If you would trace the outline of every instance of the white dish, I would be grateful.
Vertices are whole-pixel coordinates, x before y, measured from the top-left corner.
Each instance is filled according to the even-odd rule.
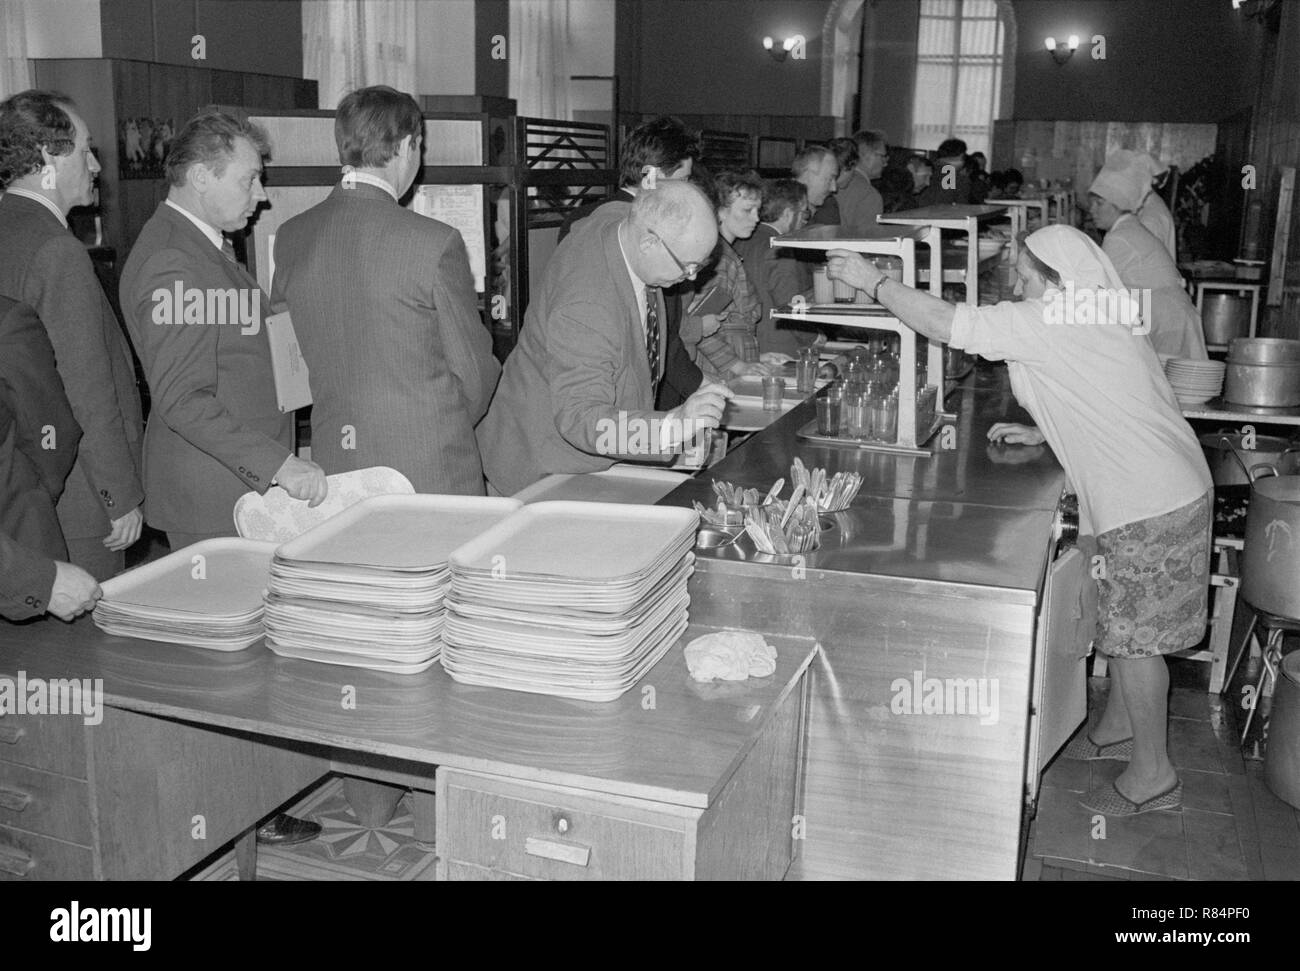
[[[503,566],[507,577],[550,577],[606,583],[636,577],[653,568],[667,550],[675,547],[683,535],[693,537],[699,517],[692,509],[571,502],[543,502],[526,506],[457,549],[448,559],[454,575],[458,569],[490,574],[494,566]]]
[[[363,500],[278,549],[277,556],[282,561],[374,567],[389,570],[433,570],[441,567],[453,550],[511,515],[522,506],[517,500],[504,498],[428,495],[384,496]]]
[[[191,615],[190,619],[246,615],[257,610],[268,581],[270,560],[275,548],[274,544],[236,538],[220,538],[202,541],[107,580],[101,584],[103,600],[115,606],[132,606]]]
[[[435,657],[418,663],[408,663],[385,661],[378,659],[333,654],[304,648],[297,648],[276,644],[268,638],[267,645],[268,649],[280,656],[291,659],[305,660],[334,665],[362,668],[391,673],[406,674],[417,674],[428,670],[439,658]]]

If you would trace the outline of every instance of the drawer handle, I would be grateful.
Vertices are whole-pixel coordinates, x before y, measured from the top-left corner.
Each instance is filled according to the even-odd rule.
[[[36,860],[25,852],[15,847],[0,844],[0,871],[19,877],[24,877],[37,867]]]
[[[551,840],[528,837],[525,841],[525,850],[526,854],[584,867],[588,866],[590,855],[590,848]]]
[[[12,745],[18,743],[25,734],[25,730],[21,727],[17,725],[6,725],[0,722],[0,742]]]
[[[0,808],[16,812],[22,812],[34,800],[30,793],[10,787],[0,787]]]

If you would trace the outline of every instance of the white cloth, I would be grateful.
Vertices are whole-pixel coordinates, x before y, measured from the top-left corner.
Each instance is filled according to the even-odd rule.
[[[741,631],[722,631],[696,638],[687,645],[684,652],[691,677],[698,681],[724,680],[737,681],[751,677],[767,677],[775,671],[777,652],[760,634]]]
[[[1200,315],[1184,288],[1181,276],[1164,246],[1133,214],[1123,214],[1103,239],[1102,251],[1109,257],[1126,288],[1151,291],[1150,341],[1162,361],[1174,357],[1204,360],[1208,358]]]
[[[1149,181],[1144,183],[1138,170],[1131,166],[1112,166],[1110,158],[1098,173],[1089,188],[1089,193],[1097,195],[1114,205],[1123,212],[1134,212],[1139,208],[1150,189]]]
[[[223,249],[224,238],[220,230],[208,224],[189,211],[178,205],[170,199],[166,199],[166,204],[183,215],[198,227],[217,249]]]
[[[1033,417],[1079,495],[1082,531],[1095,535],[1170,512],[1200,497],[1211,488],[1211,477],[1197,439],[1181,412],[1151,343],[1129,328],[1116,324],[1048,324],[1046,299],[977,307],[958,305],[953,320],[951,345],[992,360],[1007,360],[1014,396]],[[1084,234],[1068,226],[1049,226],[1027,238],[1028,248],[1075,287],[1093,287],[1119,277],[1108,258]]]

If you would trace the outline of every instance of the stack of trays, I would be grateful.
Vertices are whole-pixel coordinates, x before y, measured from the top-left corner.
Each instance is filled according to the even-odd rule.
[[[693,546],[698,520],[695,511],[679,508],[575,502],[540,502],[528,506],[456,551],[449,560],[451,573],[441,663],[449,675],[458,682],[594,701],[612,701],[627,691],[664,655],[686,629],[689,598],[686,585],[693,568]]]
[[[1223,388],[1226,365],[1221,361],[1172,358],[1165,363],[1165,373],[1180,405],[1200,404],[1219,396]]]
[[[446,561],[451,551],[508,516],[521,505],[512,499],[425,495],[389,496],[366,499],[277,549],[271,565],[265,617],[267,647],[281,656],[400,673],[418,673],[433,665],[441,648],[444,597],[450,576]]]
[[[235,538],[205,540],[103,582],[102,598],[93,611],[94,621],[105,633],[225,651],[241,651],[256,642],[263,635],[263,597],[275,544]]]

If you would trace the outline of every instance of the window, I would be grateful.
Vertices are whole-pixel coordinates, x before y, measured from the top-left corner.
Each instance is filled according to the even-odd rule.
[[[965,140],[969,152],[990,153],[994,120],[997,116],[1003,78],[1006,33],[1001,4],[994,0],[921,0],[916,81],[913,109],[912,146],[931,150],[949,136]]]

